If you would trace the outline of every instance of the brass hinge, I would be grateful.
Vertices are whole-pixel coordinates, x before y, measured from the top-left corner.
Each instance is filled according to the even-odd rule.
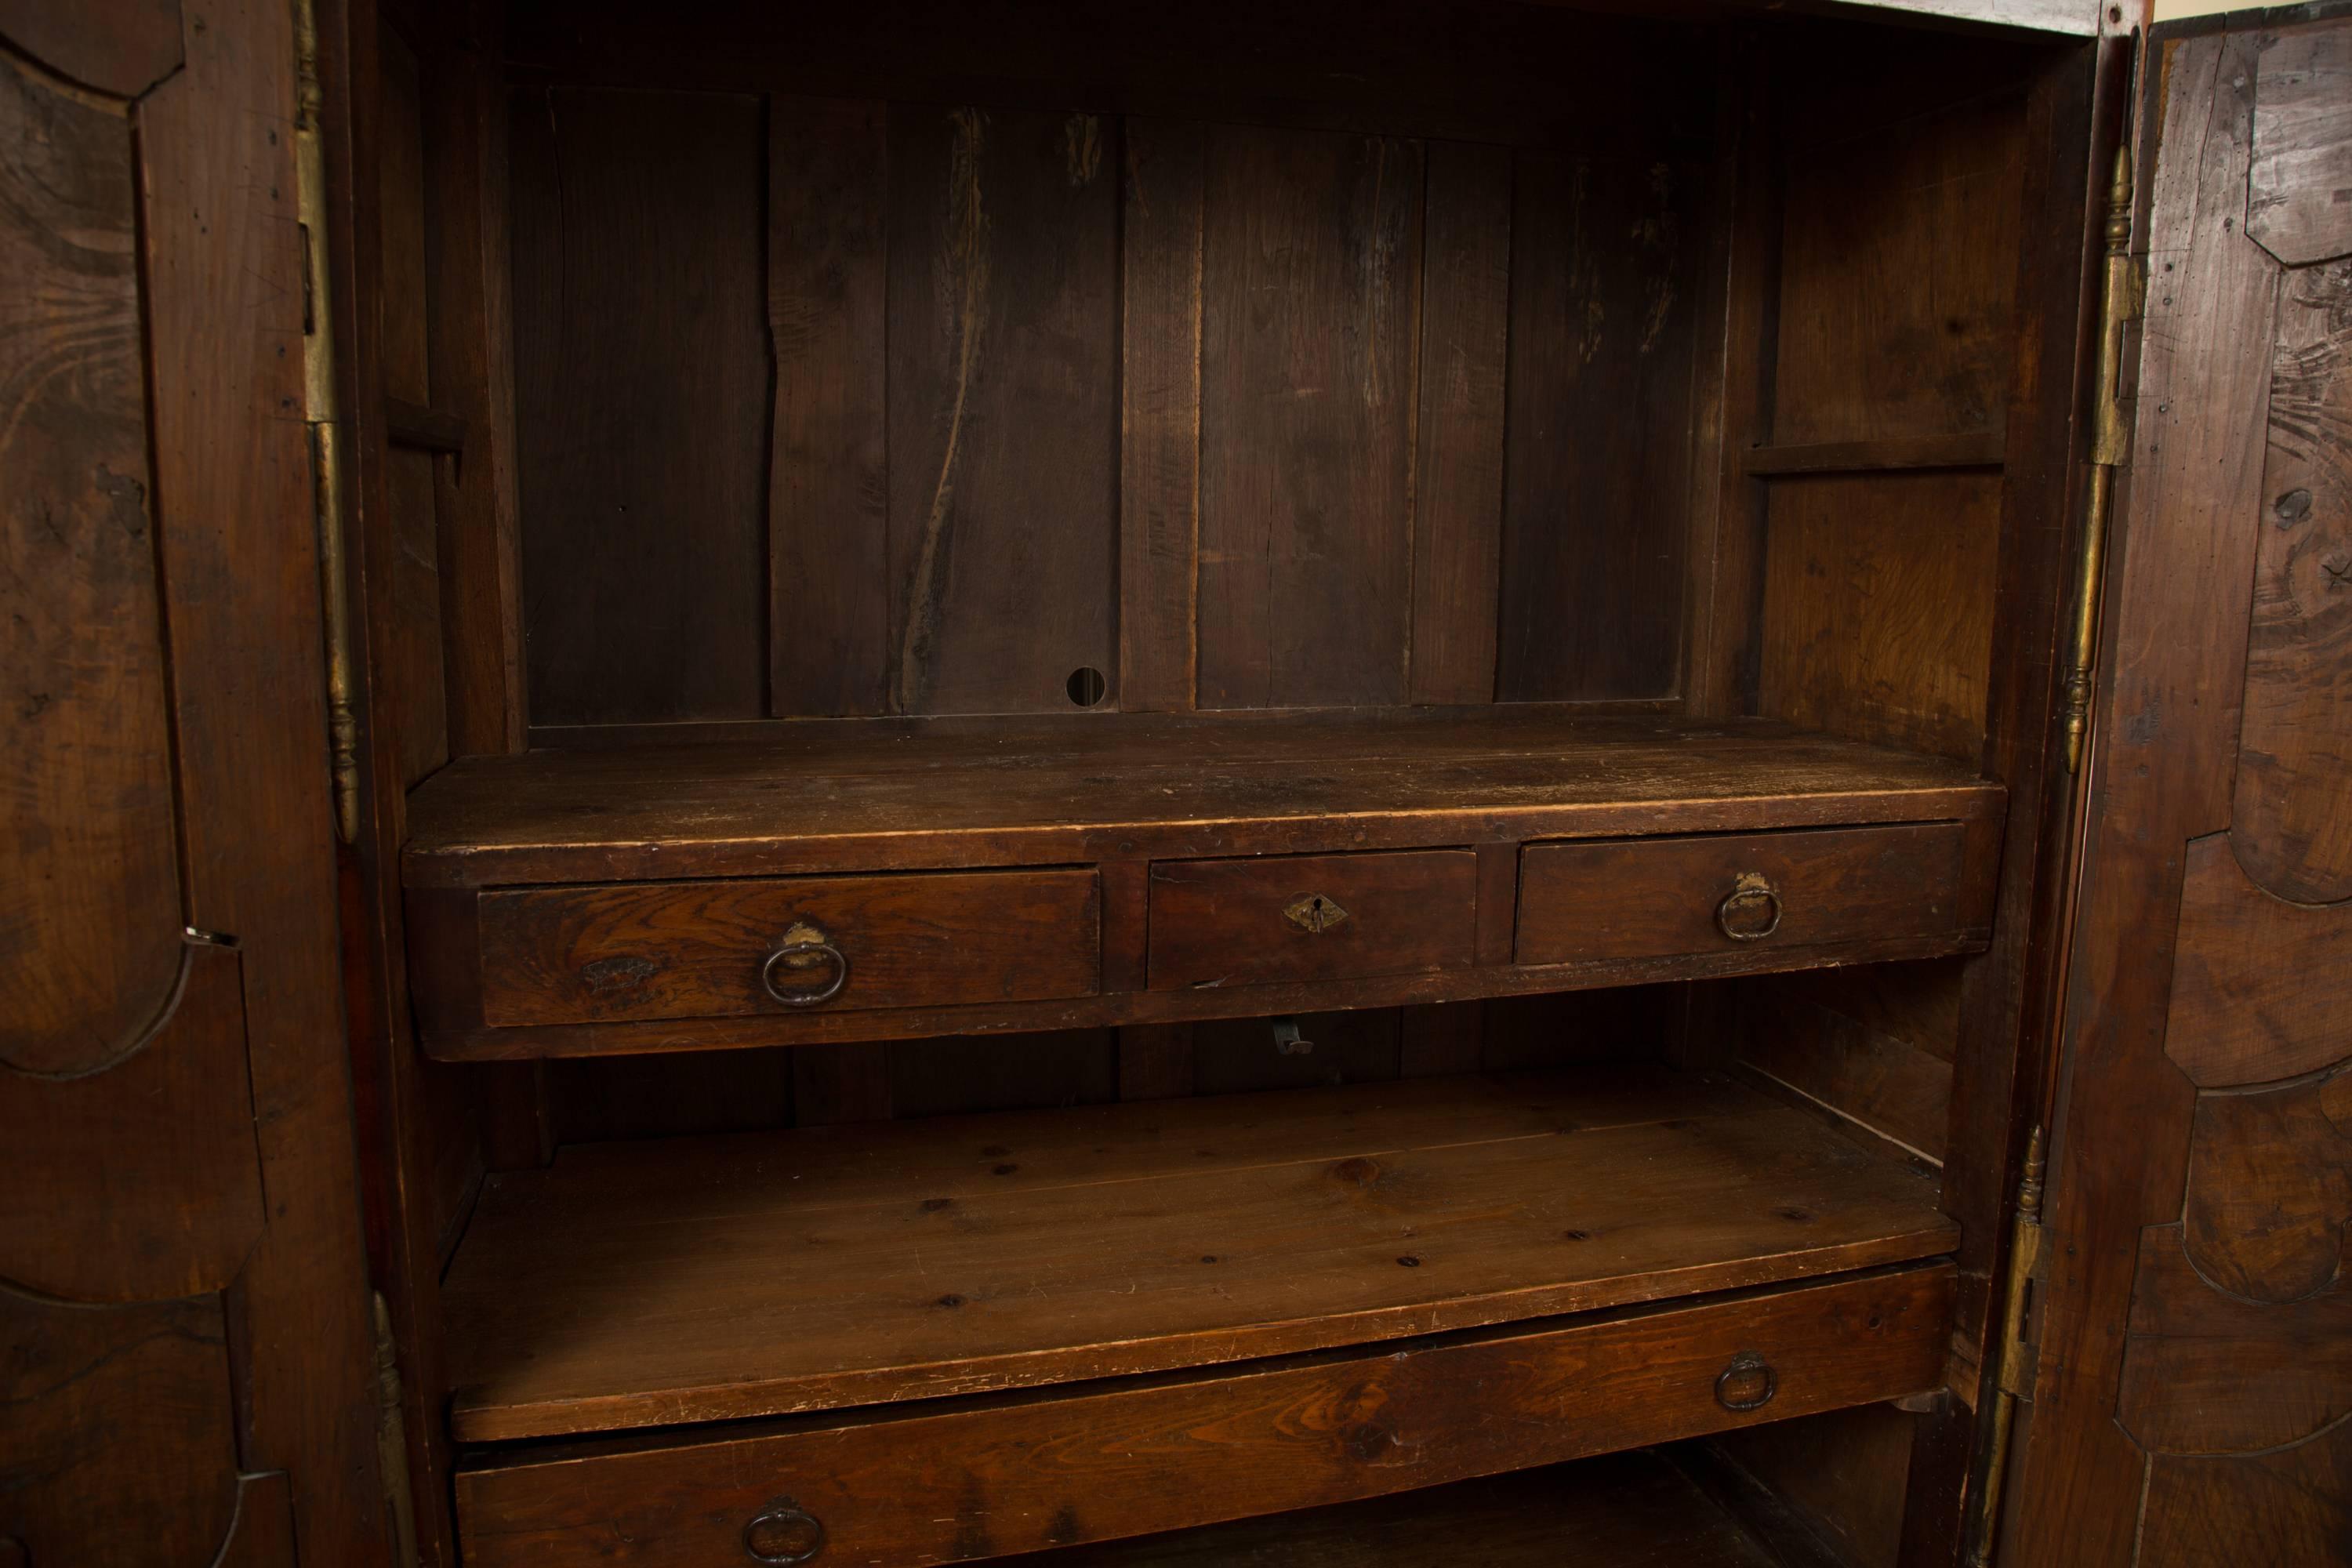
[[[2142,313],[2146,284],[2141,263],[2129,254],[2134,188],[2133,166],[2128,142],[2117,149],[2110,186],[2105,235],[2105,264],[2101,302],[2099,351],[2093,400],[2089,484],[2077,570],[2077,584],[2063,710],[2065,760],[2069,773],[2079,772],[2089,727],[2099,627],[2099,605],[2116,469],[2128,462],[2133,437],[2133,411],[2120,396],[2126,328]]]
[[[1996,1359],[1989,1437],[1971,1489],[1966,1540],[1969,1568],[1989,1568],[1998,1531],[2000,1500],[2018,1402],[2031,1400],[2038,1369],[2038,1342],[2027,1333],[2034,1283],[2046,1280],[2047,1269],[2040,1216],[2045,1180],[2044,1132],[2038,1125],[2032,1132],[2018,1193],[2002,1315],[1993,1352]]]
[[[378,1456],[395,1563],[410,1568],[418,1563],[404,1424],[403,1390],[391,1318],[385,1299],[379,1291],[372,1297],[375,1357]]]
[[[337,831],[343,843],[354,843],[359,826],[359,769],[345,523],[348,513],[347,427],[341,417],[332,327],[331,276],[326,247],[328,209],[321,113],[323,100],[313,0],[299,0],[296,7],[299,100],[295,134],[299,225],[303,243],[303,362],[306,422],[312,462],[314,517],[318,532],[326,647],[330,754]]]

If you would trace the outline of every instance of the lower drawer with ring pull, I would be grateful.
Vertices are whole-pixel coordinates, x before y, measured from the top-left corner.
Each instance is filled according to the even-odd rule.
[[[1746,952],[1761,959],[1772,951],[1845,944],[1891,943],[1969,935],[1963,903],[1964,824],[1937,822],[1875,826],[1529,845],[1523,852],[1515,956],[1523,965]]]
[[[480,1021],[490,1027],[730,1016],[800,1010],[925,1006],[1086,996],[1098,989],[1099,902],[1096,872],[1081,868],[687,881],[493,889],[481,894],[475,917]]]

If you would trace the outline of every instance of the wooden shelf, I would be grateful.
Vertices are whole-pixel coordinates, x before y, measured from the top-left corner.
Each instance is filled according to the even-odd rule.
[[[467,1442],[543,1436],[861,1405],[1199,1366],[1782,1282],[1936,1256],[1957,1242],[1928,1177],[1862,1152],[1803,1114],[1723,1079],[1647,1067],[1502,1078],[1469,1078],[569,1149],[548,1169],[491,1176],[445,1286],[454,1435]]]
[[[1487,1568],[1554,1568],[1571,1561],[1581,1568],[1785,1568],[1785,1560],[1756,1539],[1716,1500],[1660,1454],[1642,1450],[1343,1504],[1098,1545],[1029,1554],[1010,1561],[1024,1568],[1423,1568],[1432,1563],[1476,1563]]]
[[[411,798],[404,878],[413,889],[1045,864],[1160,857],[1325,852],[1563,837],[1706,832],[1969,817],[1999,810],[2000,792],[1963,765],[1749,720],[1702,722],[1666,718],[1592,718],[1499,705],[1470,709],[803,721],[716,728],[753,737],[564,750],[459,760],[426,781]]]

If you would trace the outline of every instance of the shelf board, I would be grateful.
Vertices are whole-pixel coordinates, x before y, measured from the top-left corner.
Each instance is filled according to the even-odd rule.
[[[567,1149],[549,1169],[491,1176],[444,1289],[457,1439],[485,1442],[852,1406],[1212,1364],[1780,1282],[1937,1255],[1957,1242],[1929,1177],[1858,1149],[1811,1118],[1725,1079],[1643,1066],[1500,1078],[1465,1078]]]
[[[1748,1534],[1727,1510],[1667,1459],[1652,1451],[1635,1451],[1347,1503],[1115,1542],[1034,1553],[1008,1560],[1021,1568],[1419,1568],[1449,1562],[1498,1568],[1554,1568],[1570,1561],[1583,1568],[1785,1568],[1784,1560]]]
[[[1772,721],[1566,717],[1555,710],[1497,705],[1469,709],[792,721],[760,726],[763,739],[534,752],[454,762],[412,795],[404,878],[415,888],[1046,864],[1162,856],[1317,852],[1531,838],[1714,831],[1973,817],[1999,809],[2000,792],[1958,763],[1794,730]]]

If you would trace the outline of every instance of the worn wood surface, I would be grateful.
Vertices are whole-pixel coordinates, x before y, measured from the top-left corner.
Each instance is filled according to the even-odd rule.
[[[1897,938],[1959,931],[1967,918],[1961,900],[1963,829],[1949,823],[1837,831],[1529,845],[1523,854],[1516,953],[1520,963],[1546,963],[1677,952],[1794,948],[1866,938]],[[1744,909],[1730,917],[1735,930],[1772,930],[1740,940],[1728,933],[1718,914],[1744,877],[1762,876],[1778,904],[1743,924]]]
[[[2352,941],[2352,909],[2296,904],[2273,897],[2250,880],[2233,851],[2235,832],[2201,837],[2188,847],[2165,1053],[2200,1089],[2220,1089],[2300,1077],[2331,1066],[2348,1053],[2338,999],[2317,978],[2334,972]],[[2311,976],[2315,984],[2279,984],[2282,975]]]
[[[764,990],[761,968],[802,923],[816,929],[847,961],[847,976],[830,1007],[915,1006],[1086,994],[1097,988],[1099,907],[1095,874],[1087,868],[844,879],[734,879],[609,888],[511,889],[486,894],[478,916],[483,1019],[489,1026],[730,1015],[783,1010]],[[777,981],[791,991],[814,990],[834,977],[829,963],[778,971]]]
[[[1150,984],[1163,989],[1333,979],[1468,966],[1474,961],[1478,889],[1477,858],[1465,850],[1438,850],[1369,855],[1268,858],[1159,863],[1151,873]]]
[[[1364,1497],[1892,1396],[1935,1377],[1948,1306],[1949,1269],[1931,1265],[1774,1292],[1437,1340],[1381,1354],[1327,1356],[913,1415],[811,1421],[704,1442],[586,1446],[470,1472],[459,1483],[469,1561],[499,1568],[593,1531],[639,1562],[724,1563],[740,1555],[741,1523],[783,1490],[823,1521],[842,1560],[915,1564],[982,1557]],[[1761,1410],[1736,1414],[1717,1400],[1715,1380],[1740,1352],[1760,1354],[1776,1371],[1777,1391]]]
[[[539,723],[758,717],[765,712],[769,354],[762,266],[763,109],[750,96],[518,89],[511,119],[514,342],[524,609],[530,717]]]
[[[179,0],[112,0],[77,5],[53,5],[38,0],[11,0],[0,9],[0,32],[17,51],[60,78],[118,99],[133,99],[182,64],[182,18]]]
[[[1698,725],[1655,720],[1567,720],[1541,710],[1477,710],[810,724],[764,729],[760,743],[560,752],[463,761],[415,793],[406,867],[411,887],[1065,861],[1095,858],[1417,847],[1528,837],[1698,831],[1975,816],[1997,806],[1999,793],[1957,765],[1752,721]]]
[[[2352,37],[2339,26],[2284,26],[2264,34],[2260,47],[2253,90],[2252,153],[2249,171],[2245,233],[2287,267],[2302,267],[2352,254]]]
[[[1721,1079],[1607,1071],[1545,1079],[1442,1079],[930,1122],[572,1151],[549,1170],[494,1176],[448,1280],[458,1436],[485,1440],[880,1402],[1191,1365],[1785,1279],[1931,1255],[1952,1244],[1923,1181]]]
[[[1118,692],[1120,706],[1129,710],[1183,710],[1194,705],[1198,656],[1198,562],[1201,499],[1202,264],[1206,132],[1198,124],[1131,118],[1125,122],[1119,363],[1120,439]]]

